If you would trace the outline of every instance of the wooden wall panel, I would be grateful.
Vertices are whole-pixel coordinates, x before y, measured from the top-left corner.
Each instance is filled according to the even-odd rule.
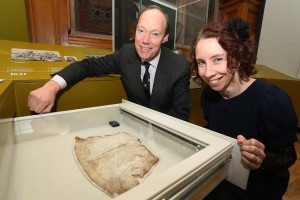
[[[110,36],[92,35],[76,33],[71,34],[70,15],[70,0],[27,0],[25,1],[27,20],[29,32],[29,37],[31,42],[52,44],[68,46],[74,46],[91,47],[108,49],[112,49],[112,37]]]
[[[250,37],[252,41],[255,41],[256,32],[259,15],[260,8],[260,4],[258,0],[220,0],[220,6],[221,18],[222,20],[226,20],[238,17],[244,20],[250,24]]]
[[[31,41],[34,42],[46,43],[55,44],[54,26],[53,15],[53,6],[52,1],[29,0],[26,0],[26,11],[28,24],[29,32],[29,36]]]

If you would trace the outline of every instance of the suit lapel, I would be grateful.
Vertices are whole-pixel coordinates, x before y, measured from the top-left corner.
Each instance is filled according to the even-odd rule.
[[[141,73],[141,63],[139,60],[132,63],[127,63],[128,66],[132,66],[129,68],[127,68],[127,72],[126,72],[128,79],[127,81],[131,83],[129,84],[130,86],[133,94],[134,93],[136,95],[137,99],[140,99],[146,105],[150,104],[149,103],[149,100],[144,90],[142,82],[140,77]]]
[[[155,77],[154,83],[152,91],[152,98],[153,98],[161,92],[158,91],[165,91],[166,86],[167,88],[166,80],[167,82],[170,78],[170,75],[168,71],[168,64],[166,61],[164,51],[162,51],[161,54],[159,62],[157,68],[156,72]]]
[[[142,83],[140,78],[141,70],[141,66],[140,68],[141,63],[138,61],[137,61],[133,63],[127,63],[127,66],[131,66],[127,68],[127,73],[126,73],[128,77],[128,81],[132,84],[129,84],[134,87],[132,88],[138,89],[136,88],[142,89]]]

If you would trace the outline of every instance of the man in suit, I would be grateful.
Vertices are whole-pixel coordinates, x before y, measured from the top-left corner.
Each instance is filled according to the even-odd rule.
[[[188,62],[181,56],[174,53],[167,48],[161,45],[168,40],[169,33],[168,16],[159,6],[147,6],[141,13],[138,19],[135,36],[135,40],[134,44],[126,44],[118,51],[105,57],[84,59],[83,61],[73,63],[59,72],[49,81],[42,87],[30,92],[28,99],[28,106],[30,110],[39,113],[43,113],[50,112],[54,104],[57,92],[69,85],[73,85],[87,77],[97,77],[109,74],[120,74],[123,85],[129,101],[136,103],[175,117],[187,121],[190,113],[191,99],[189,88],[189,82],[190,74]],[[145,73],[148,75],[146,83],[142,83]],[[148,88],[145,92],[144,85]]]

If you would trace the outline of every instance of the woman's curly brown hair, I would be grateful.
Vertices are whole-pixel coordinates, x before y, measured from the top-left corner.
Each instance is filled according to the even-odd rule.
[[[237,69],[240,76],[242,80],[248,80],[250,76],[256,74],[257,72],[254,66],[256,59],[254,52],[254,48],[252,43],[249,37],[249,25],[240,19],[234,19],[227,22],[211,22],[207,24],[203,25],[198,35],[194,40],[191,46],[191,52],[190,52],[192,60],[191,63],[191,70],[195,72],[199,77],[198,71],[198,67],[196,59],[195,50],[196,46],[200,39],[216,38],[222,48],[226,51],[227,55],[228,70]]]

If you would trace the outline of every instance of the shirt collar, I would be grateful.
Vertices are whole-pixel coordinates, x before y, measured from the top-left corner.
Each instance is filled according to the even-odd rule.
[[[158,54],[154,59],[149,62],[153,67],[157,68],[161,53],[161,49]]]

